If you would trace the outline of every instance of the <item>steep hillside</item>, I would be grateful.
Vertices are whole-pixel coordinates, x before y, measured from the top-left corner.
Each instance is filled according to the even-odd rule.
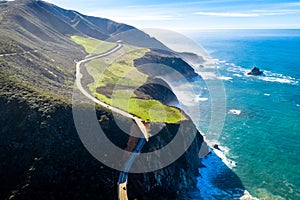
[[[71,86],[74,78],[74,60],[84,57],[86,53],[82,47],[74,43],[70,38],[73,35],[79,35],[87,37],[91,37],[103,40],[109,39],[115,41],[122,39],[123,42],[131,44],[138,45],[140,40],[143,44],[150,44],[156,47],[166,48],[161,43],[151,38],[147,35],[131,26],[117,23],[107,19],[86,16],[74,11],[66,10],[42,1],[26,0],[20,0],[9,2],[1,2],[0,7],[1,11],[0,16],[0,58],[1,70],[4,70],[26,84],[54,93],[58,90],[64,95],[70,96],[68,93],[73,90],[67,88]],[[135,33],[135,40],[131,40],[126,34],[120,34],[130,30]],[[138,34],[142,39],[136,40]]]
[[[159,63],[169,65],[188,77],[192,77],[197,75],[192,68],[179,58],[173,55],[160,52],[156,49],[168,50],[163,44],[131,26],[117,23],[107,19],[86,16],[74,11],[66,10],[42,1],[26,0],[4,2],[0,1],[0,124],[1,129],[0,134],[0,199],[117,199],[117,181],[119,172],[104,166],[90,155],[79,140],[73,120],[71,100],[75,76],[75,61],[84,58],[88,54],[82,46],[72,41],[71,36],[91,37],[96,39],[105,40],[149,48],[149,52],[142,58],[132,61],[135,67],[147,63]],[[187,139],[197,133],[196,139],[188,151],[177,161],[170,166],[152,173],[148,173],[138,176],[130,181],[131,190],[129,194],[131,198],[148,199],[159,196],[163,199],[173,199],[196,190],[196,178],[198,174],[197,168],[200,164],[198,153],[203,140],[191,120],[185,120]],[[118,127],[110,111],[102,107],[97,107],[97,115],[100,124],[105,130],[108,136],[115,144],[124,149],[130,147],[131,138]],[[172,102],[177,103],[177,98],[164,81],[161,85],[150,83],[136,90],[138,96],[145,99],[155,99],[165,104]],[[163,124],[163,129],[146,146],[147,150],[158,149],[169,143],[181,124],[177,124]],[[86,105],[81,105],[83,110],[91,109]],[[122,117],[123,121],[128,122],[133,120]],[[158,125],[153,123],[149,127]]]

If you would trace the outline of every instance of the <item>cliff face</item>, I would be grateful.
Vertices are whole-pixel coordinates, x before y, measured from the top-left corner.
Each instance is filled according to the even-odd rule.
[[[155,65],[154,65],[153,68],[146,66],[148,67],[143,67],[143,65],[148,64],[161,64],[167,66],[165,67],[171,68],[175,70],[180,73],[180,74],[186,78],[193,78],[199,76],[190,65],[185,62],[185,61],[178,57],[177,57],[168,51],[162,49],[158,50],[157,49],[147,53],[141,58],[135,60],[134,62],[135,66],[140,67],[139,69],[145,73],[150,75],[154,75],[158,76],[159,75],[163,75],[162,73],[164,72],[160,71],[155,70]]]
[[[178,105],[179,102],[176,96],[166,82],[160,79],[156,79],[152,81],[143,85],[135,90],[135,94],[136,94],[138,98],[145,99],[153,99],[161,101],[163,104],[167,105],[174,106]]]
[[[32,98],[36,98],[31,91],[27,91],[23,88],[15,87],[13,91],[5,87],[6,95],[1,90],[0,109],[1,118],[0,122],[1,132],[0,136],[1,152],[0,175],[1,189],[1,199],[12,197],[16,199],[34,199],[43,197],[57,199],[117,199],[117,183],[119,172],[107,167],[91,156],[81,143],[74,124],[71,107],[67,104],[44,98],[32,102]],[[199,149],[203,138],[198,134],[188,151],[175,162],[167,167],[157,171],[143,174],[129,174],[128,192],[129,198],[148,199],[186,199],[189,192],[196,190],[196,177],[198,173],[199,162],[198,155]],[[109,112],[102,109],[97,111],[101,126],[112,141],[121,148],[129,148],[130,139],[134,140],[120,130]],[[154,130],[157,126],[165,126],[162,130],[148,142],[142,151],[146,152],[156,150],[168,144],[178,132],[180,124],[151,124],[149,128]],[[184,132],[187,137],[192,137],[197,131],[191,121],[184,121]],[[29,99],[25,99],[18,95],[11,95],[11,92],[19,95],[21,91]],[[168,155],[172,156],[171,148]],[[124,117],[123,121],[130,120]]]
[[[170,143],[176,136],[176,134],[183,134],[181,139],[184,142],[196,136],[191,145],[181,157],[173,163],[166,167],[160,170],[148,173],[140,174],[130,174],[128,181],[128,193],[130,200],[135,198],[142,199],[190,199],[193,192],[197,192],[197,178],[199,175],[198,169],[201,165],[198,155],[203,139],[203,138],[197,130],[191,121],[185,121],[180,124],[166,124],[159,134],[150,138],[149,142],[143,147],[143,152],[152,152],[160,149],[170,144]],[[169,147],[167,155],[168,157],[172,157],[178,149]],[[149,129],[158,129],[156,128],[163,125],[161,124],[151,124]],[[153,159],[164,159],[158,154],[156,158],[154,155]],[[184,129],[179,130],[181,126]]]
[[[47,199],[117,199],[117,183],[119,172],[107,167],[90,155],[81,142],[74,124],[71,105],[50,95],[48,96],[23,85],[12,77],[0,74],[0,116],[0,146],[1,161],[0,166],[1,199],[12,197],[16,199],[34,199],[43,196]],[[158,128],[162,129],[143,147],[143,152],[151,152],[162,148],[171,142],[182,127],[181,134],[183,144],[189,139],[196,137],[189,149],[176,161],[163,169],[153,172],[141,174],[129,174],[128,185],[128,194],[130,198],[149,199],[187,199],[189,193],[196,190],[199,162],[198,153],[203,139],[191,121],[187,120],[179,124],[149,124],[150,133],[154,133]],[[97,114],[101,126],[110,140],[122,149],[133,150],[138,139],[132,137],[120,130],[111,113],[103,108],[99,108]],[[175,149],[169,148],[168,155],[172,156]],[[123,122],[130,123],[131,119],[122,117]]]

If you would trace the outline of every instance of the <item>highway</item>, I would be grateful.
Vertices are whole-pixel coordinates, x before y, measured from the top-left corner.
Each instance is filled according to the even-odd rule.
[[[127,191],[127,187],[128,172],[136,158],[138,156],[147,140],[145,138],[141,138],[135,148],[134,152],[130,154],[130,155],[128,159],[124,165],[124,172],[120,172],[119,178],[118,181],[118,196],[119,200],[128,200]]]
[[[75,81],[78,88],[81,92],[81,93],[94,102],[100,105],[109,109],[114,112],[134,120],[140,129],[144,137],[145,138],[140,138],[138,143],[135,148],[133,153],[131,153],[127,161],[125,162],[123,172],[120,172],[119,178],[118,181],[118,196],[119,200],[128,200],[127,194],[127,190],[126,185],[127,187],[128,172],[130,169],[136,158],[139,154],[144,145],[149,138],[147,130],[141,119],[127,112],[100,101],[96,98],[88,93],[82,86],[81,80],[83,76],[80,70],[81,65],[94,59],[101,58],[107,56],[116,52],[122,48],[124,46],[121,44],[117,44],[115,47],[108,51],[101,54],[95,55],[90,55],[88,56],[84,59],[80,61],[76,62],[76,77]]]

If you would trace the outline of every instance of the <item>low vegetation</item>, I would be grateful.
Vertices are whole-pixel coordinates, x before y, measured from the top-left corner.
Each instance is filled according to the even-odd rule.
[[[90,90],[95,93],[96,88],[110,84],[114,85],[119,84],[128,87],[137,87],[145,83],[148,77],[148,76],[138,71],[134,66],[133,60],[137,58],[141,57],[149,50],[144,49],[140,50],[134,50],[123,55],[118,58],[110,63],[112,61],[101,58],[93,60],[86,64],[87,71],[88,71],[95,81],[95,82],[89,85]]]
[[[104,41],[95,39],[90,37],[86,38],[87,37],[75,36],[71,36],[71,39],[78,44],[82,45],[87,53],[92,54],[100,54],[105,52],[113,48],[113,47],[117,45],[114,43]]]
[[[113,106],[121,109],[141,118],[145,121],[157,122],[178,123],[185,118],[179,109],[162,104],[160,101],[148,99],[139,99],[134,92],[134,90],[145,84],[149,76],[137,70],[134,64],[134,60],[143,57],[146,53],[151,51],[148,49],[140,49],[125,45],[124,46],[117,55],[112,55],[102,58],[95,59],[87,63],[86,66],[87,71],[94,81],[88,85],[91,92],[93,94],[101,101]],[[104,41],[92,42],[90,38],[80,38],[80,44],[89,44],[85,48],[93,49],[93,44],[97,49],[96,45]],[[107,49],[98,49],[97,52],[104,52],[108,50],[109,45],[106,45]],[[110,48],[113,48],[113,44]]]

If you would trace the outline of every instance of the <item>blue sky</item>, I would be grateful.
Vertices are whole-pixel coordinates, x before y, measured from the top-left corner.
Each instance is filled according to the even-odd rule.
[[[76,10],[84,14],[95,16],[108,18],[116,21],[126,23],[141,28],[164,28],[179,31],[185,31],[203,29],[258,29],[281,28],[300,28],[300,0],[296,1],[290,0],[275,0],[271,1],[261,0],[197,0],[191,1],[167,0],[163,1],[159,0],[94,0],[45,0],[48,2],[53,3],[64,8]]]

